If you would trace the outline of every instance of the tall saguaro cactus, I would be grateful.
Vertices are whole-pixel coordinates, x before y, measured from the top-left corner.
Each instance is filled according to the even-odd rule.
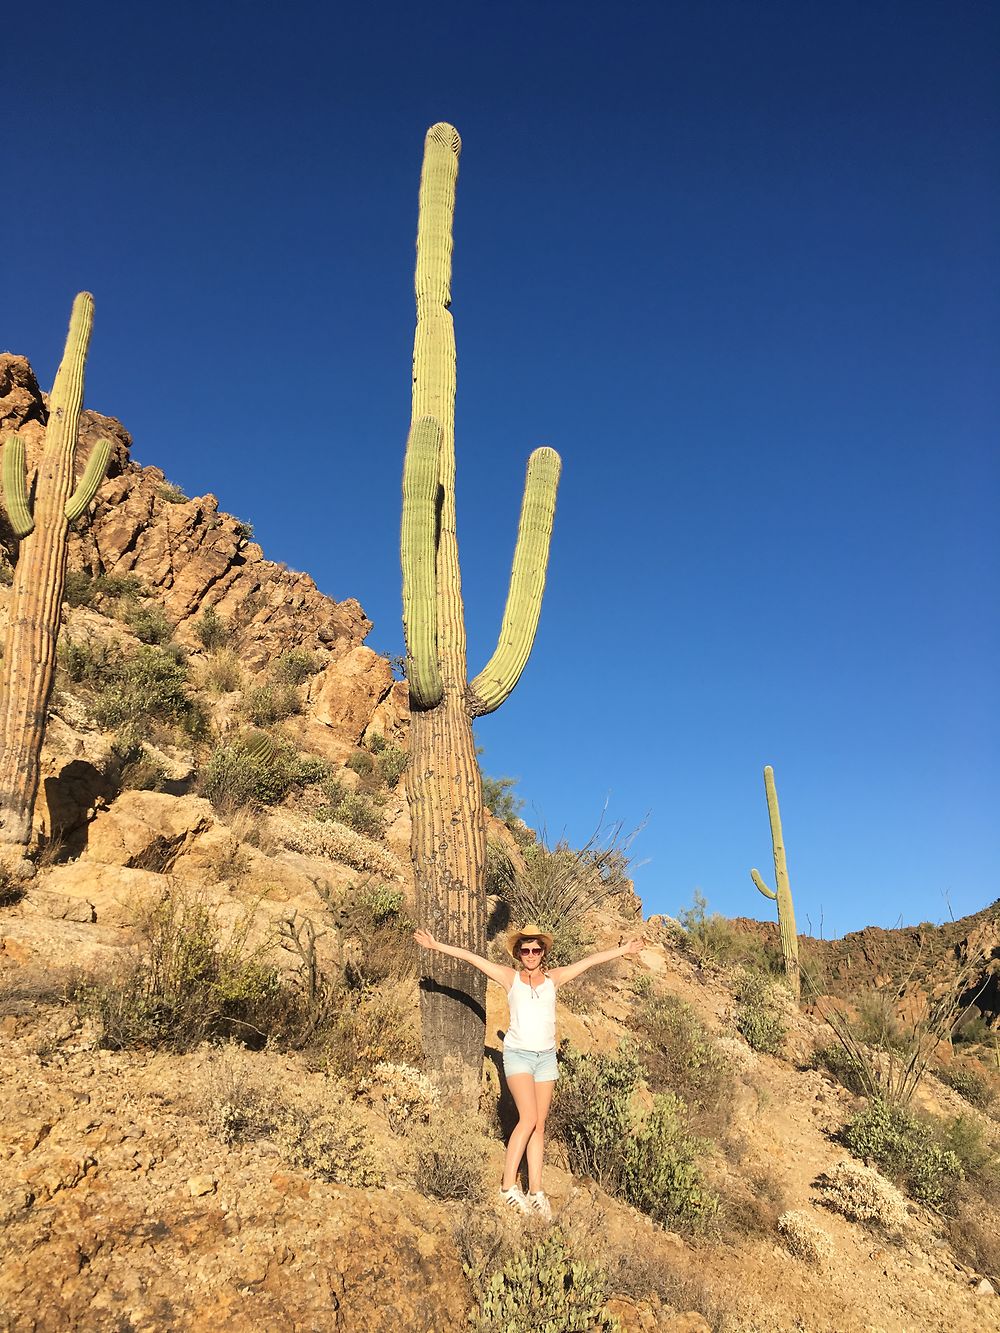
[[[485,947],[485,810],[472,730],[473,718],[496,710],[513,690],[530,654],[539,619],[561,463],[551,448],[536,448],[529,460],[509,589],[496,651],[472,682],[467,676],[465,627],[456,531],[454,415],[457,355],[450,306],[452,227],[461,140],[453,126],[439,122],[427,132],[421,178],[415,284],[417,315],[413,360],[412,418],[404,470],[402,531],[403,613],[412,719],[407,789],[412,821],[411,845],[421,918],[441,940],[482,953]],[[485,1031],[484,977],[456,960],[437,952],[429,955],[421,1002],[424,1047],[431,1065],[448,1088],[470,1096],[481,1075]]]
[[[772,840],[776,887],[773,892],[763,880],[757,869],[752,869],[750,873],[754,883],[762,894],[777,903],[778,919],[786,977],[796,999],[800,997],[800,974],[798,954],[798,944],[792,897],[789,883],[780,815],[772,767],[768,765],[763,769]]]
[[[0,846],[26,847],[30,839],[33,809],[39,780],[39,763],[56,659],[56,646],[65,581],[69,524],[85,512],[106,472],[111,446],[105,439],[95,443],[80,480],[74,486],[76,449],[83,393],[84,369],[93,321],[93,297],[81,292],[74,301],[64,354],[50,396],[44,447],[32,496],[27,489],[24,442],[15,434],[4,445],[2,479],[7,514],[21,545],[14,578],[0,689]]]

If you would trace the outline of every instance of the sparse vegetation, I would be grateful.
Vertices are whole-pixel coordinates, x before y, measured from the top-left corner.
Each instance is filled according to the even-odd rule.
[[[371,798],[363,793],[349,790],[340,780],[330,777],[322,785],[328,804],[316,813],[318,818],[336,821],[367,837],[378,840],[384,837],[385,829],[384,817]]]
[[[208,652],[215,652],[229,643],[232,633],[230,625],[217,612],[213,607],[208,607],[195,625],[195,633],[199,641]]]
[[[786,1034],[784,1017],[785,1005],[782,992],[773,978],[744,967],[734,978],[733,991],[737,1004],[734,1021],[737,1029],[755,1051],[776,1055],[782,1049]]]
[[[312,756],[301,755],[288,743],[277,741],[270,748],[255,746],[248,737],[238,737],[217,745],[201,770],[198,783],[199,791],[221,812],[231,814],[244,807],[257,807],[276,804],[292,790],[321,780],[327,772],[326,763]]]
[[[819,1265],[832,1256],[833,1246],[828,1234],[822,1230],[809,1215],[799,1210],[791,1210],[782,1214],[777,1220],[777,1228],[791,1254],[809,1264]]]
[[[697,1159],[705,1146],[686,1129],[682,1102],[671,1094],[655,1094],[651,1109],[641,1114],[632,1109],[632,1094],[643,1071],[633,1050],[623,1046],[617,1055],[582,1054],[564,1042],[560,1052],[561,1066],[551,1120],[552,1132],[565,1143],[572,1172],[593,1177],[602,1187],[661,1222],[700,1224],[715,1212],[719,1202],[704,1183]]]
[[[681,1097],[691,1112],[702,1117],[713,1118],[730,1105],[733,1085],[728,1062],[716,1046],[713,1037],[691,1007],[672,995],[660,997],[648,997],[633,1009],[630,1021],[641,1042],[641,1055],[647,1070],[651,1087],[658,1091],[669,1091]]]
[[[967,1065],[951,1064],[938,1071],[938,1077],[972,1105],[982,1109],[990,1105],[995,1100],[995,1091],[984,1073]]]
[[[354,1084],[371,1078],[375,1067],[385,1062],[412,1065],[419,1064],[420,1053],[412,1012],[392,991],[370,986],[360,990],[345,992],[339,1012],[322,1039],[318,1060],[332,1074]]]
[[[294,714],[301,712],[302,702],[296,688],[290,685],[279,685],[263,684],[255,686],[244,693],[243,702],[243,713],[251,724],[258,727],[268,727]]]
[[[449,1107],[431,1111],[426,1123],[417,1125],[409,1137],[414,1161],[414,1182],[421,1193],[436,1199],[479,1203],[486,1195],[487,1146],[484,1131],[475,1118],[464,1112]]]
[[[168,643],[173,637],[173,627],[166,617],[161,607],[151,602],[141,602],[129,600],[125,604],[121,619],[142,643],[160,645]]]
[[[899,1190],[877,1171],[860,1163],[844,1159],[836,1164],[832,1171],[818,1178],[816,1186],[828,1207],[853,1221],[876,1227],[889,1234],[897,1233],[905,1229],[909,1220],[905,1198]]]
[[[706,966],[745,966],[755,968],[759,971],[784,976],[784,969],[780,949],[776,943],[766,946],[757,935],[738,928],[720,913],[708,913],[708,901],[702,893],[695,889],[691,906],[679,909],[677,916],[682,932],[682,942],[699,964]]]
[[[846,1147],[863,1162],[875,1164],[882,1172],[896,1182],[913,1198],[933,1208],[946,1210],[966,1172],[954,1148],[943,1146],[931,1122],[913,1116],[900,1105],[875,1098],[847,1124],[841,1136]]]
[[[304,649],[286,651],[276,658],[271,669],[271,678],[277,684],[297,686],[321,669],[321,663],[317,657]]]
[[[95,640],[72,640],[66,637],[60,646],[60,664],[69,681],[84,686],[88,693],[91,714],[99,727],[126,733],[126,744],[134,737],[140,740],[150,724],[172,723],[190,735],[197,736],[204,730],[205,722],[203,710],[189,691],[187,666],[173,654],[156,645],[144,645],[131,652],[113,649],[106,643]]]
[[[174,504],[187,503],[189,498],[178,484],[165,480],[157,488],[158,498],[167,503]]]
[[[264,947],[249,947],[250,914],[237,931],[225,940],[212,911],[196,898],[173,893],[142,912],[137,923],[138,943],[134,958],[116,975],[81,989],[80,1004],[98,1020],[101,1046],[114,1049],[136,1046],[165,1047],[184,1052],[206,1039],[232,1039],[261,1045],[284,1024],[289,1000]]]

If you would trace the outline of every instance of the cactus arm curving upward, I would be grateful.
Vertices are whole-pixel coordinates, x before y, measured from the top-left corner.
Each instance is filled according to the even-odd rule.
[[[750,874],[755,885],[762,894],[771,900],[777,900],[777,894],[766,885],[758,871],[755,869],[751,869]]]
[[[75,489],[66,504],[65,516],[71,524],[83,514],[93,499],[105,475],[110,457],[111,443],[103,438],[95,443],[82,475]]]
[[[486,665],[469,685],[470,706],[474,717],[494,712],[509,696],[527,663],[537,629],[545,585],[561,460],[554,450],[545,447],[534,450],[529,459],[508,595],[496,650]]]
[[[407,653],[407,675],[411,703],[421,709],[433,708],[442,700],[444,688],[438,663],[437,590],[436,567],[441,427],[433,418],[425,417],[413,423],[408,440],[404,466],[401,542],[403,621]]]
[[[24,443],[20,436],[14,435],[8,440],[4,449],[2,479],[5,504],[13,531],[20,540],[26,537],[34,530],[34,520],[31,513],[26,484],[26,467]]]

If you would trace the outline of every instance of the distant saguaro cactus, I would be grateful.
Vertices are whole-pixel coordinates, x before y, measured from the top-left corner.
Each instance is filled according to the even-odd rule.
[[[776,891],[772,891],[764,882],[757,869],[752,869],[750,873],[755,885],[763,895],[777,902],[779,928],[786,976],[796,1000],[800,997],[800,972],[798,954],[798,944],[792,897],[788,877],[780,814],[772,766],[764,766],[765,789],[770,821],[776,881]]]
[[[75,462],[86,358],[93,321],[93,297],[81,292],[75,299],[64,353],[50,397],[44,450],[40,459],[33,498],[27,491],[24,442],[16,434],[7,440],[3,452],[2,481],[8,517],[21,546],[14,576],[0,690],[0,843],[25,848],[30,840],[33,809],[39,780],[39,763],[56,659],[56,647],[65,581],[69,524],[85,513],[105,474],[112,446],[105,439],[96,443],[75,488]]]
[[[415,284],[417,315],[413,360],[412,418],[404,469],[401,545],[404,625],[412,719],[407,789],[412,821],[411,851],[416,875],[420,919],[443,941],[482,953],[485,948],[485,810],[472,730],[472,719],[496,710],[512,691],[528,659],[539,620],[560,468],[560,458],[551,448],[537,448],[529,458],[511,578],[497,648],[481,673],[467,681],[466,638],[456,531],[454,418],[456,357],[450,293],[453,215],[461,140],[454,127],[440,122],[427,131],[421,180]],[[469,1095],[478,1087],[484,1051],[485,1013],[483,975],[436,951],[428,956],[421,1003],[424,1048],[431,1066],[446,1086]]]

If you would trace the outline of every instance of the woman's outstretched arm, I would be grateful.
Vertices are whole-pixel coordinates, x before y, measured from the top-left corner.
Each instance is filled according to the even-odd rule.
[[[613,961],[628,954],[637,954],[647,943],[641,936],[617,947],[592,954],[570,965],[551,969],[547,974],[557,987],[572,980],[594,966]]]
[[[481,971],[490,979],[494,981],[508,991],[513,983],[515,974],[514,969],[493,962],[465,949],[439,942],[426,929],[419,929],[414,932],[414,939],[421,946],[462,960]]]

